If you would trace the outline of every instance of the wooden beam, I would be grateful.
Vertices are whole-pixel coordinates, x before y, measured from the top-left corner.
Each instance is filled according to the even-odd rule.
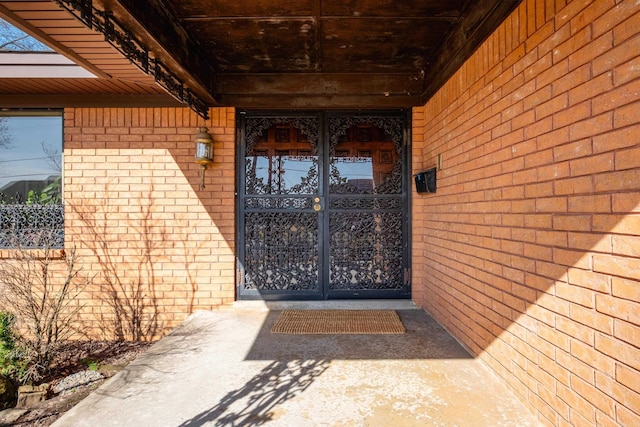
[[[421,95],[409,96],[393,95],[395,96],[371,95],[294,95],[296,94],[266,96],[256,95],[227,95],[219,96],[219,106],[231,106],[239,108],[292,109],[326,109],[333,108],[356,109],[375,109],[379,108],[392,109],[399,108],[403,109],[421,105]]]
[[[422,96],[423,104],[429,100],[464,63],[481,44],[508,16],[522,0],[478,0],[469,2],[470,8],[464,11],[461,19],[438,52],[436,60],[425,70],[425,74],[432,77],[426,80]]]
[[[312,95],[333,96],[337,95],[364,96],[417,96],[421,94],[423,83],[423,75],[413,73],[388,73],[384,74],[372,73],[274,73],[252,74],[233,74],[220,74],[218,80],[217,93],[222,98],[232,95],[253,95],[278,96],[291,95],[297,96],[306,95]]]
[[[101,4],[100,8],[113,14],[116,19],[152,51],[154,56],[159,59],[196,94],[209,104],[215,104],[214,91],[214,69],[212,65],[182,26],[160,0],[96,0],[96,4]]]

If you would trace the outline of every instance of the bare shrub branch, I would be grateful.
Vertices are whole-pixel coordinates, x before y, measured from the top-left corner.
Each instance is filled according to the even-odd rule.
[[[108,200],[115,199],[111,197],[85,204],[69,204],[76,219],[85,231],[80,239],[84,247],[90,249],[100,268],[100,282],[94,285],[99,288],[98,297],[110,313],[102,313],[100,321],[111,327],[107,329],[117,340],[148,341],[155,339],[163,327],[159,312],[158,293],[156,289],[156,268],[153,262],[152,252],[163,242],[155,242],[150,239],[159,227],[153,225],[151,206],[151,194],[146,207],[141,199],[141,210],[138,216],[127,221],[136,224],[132,232],[141,237],[135,253],[131,255],[123,262],[116,250],[112,248],[114,236],[108,225],[107,219],[112,211],[118,207],[108,205]],[[164,239],[165,234],[163,229],[161,234]]]
[[[82,308],[78,301],[78,296],[90,281],[79,276],[80,268],[75,248],[68,251],[61,257],[56,257],[56,252],[47,243],[39,249],[27,249],[18,245],[13,251],[11,259],[4,263],[0,269],[0,311],[14,315],[16,319],[15,332],[17,339],[17,349],[21,358],[27,362],[27,370],[20,379],[21,382],[37,381],[47,374],[54,355],[62,343],[70,338],[75,332],[73,325],[78,311]],[[43,236],[42,241],[47,242],[47,237]]]

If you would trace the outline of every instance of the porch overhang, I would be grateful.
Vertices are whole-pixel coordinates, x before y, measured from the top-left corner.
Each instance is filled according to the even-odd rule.
[[[56,94],[62,103],[73,101],[75,96],[93,93],[97,103],[129,105],[130,100],[120,95],[140,95],[172,105],[177,101],[193,106],[233,106],[247,108],[406,108],[424,104],[453,74],[489,34],[512,12],[521,0],[432,0],[424,2],[376,0],[301,0],[283,1],[225,0],[206,2],[190,0],[57,0],[53,1],[4,1],[0,6],[0,15],[98,76],[102,89],[91,88],[78,81],[60,83],[53,79],[46,87],[22,85],[20,91],[0,77],[0,94],[4,97],[24,96],[27,103],[33,103],[38,96]],[[138,59],[138,55],[119,46],[114,32],[123,36],[148,58]],[[161,74],[149,62],[163,66]],[[159,77],[170,76],[168,84]]]

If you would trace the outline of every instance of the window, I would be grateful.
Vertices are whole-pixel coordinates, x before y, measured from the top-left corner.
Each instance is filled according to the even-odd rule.
[[[0,248],[13,248],[17,247],[34,248],[62,248],[64,243],[64,213],[62,195],[62,114],[58,112],[32,113],[18,112],[14,114],[6,113],[0,116]]]

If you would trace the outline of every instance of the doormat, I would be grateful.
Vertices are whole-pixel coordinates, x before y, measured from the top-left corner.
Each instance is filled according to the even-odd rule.
[[[275,334],[405,334],[406,330],[396,311],[390,310],[298,310],[291,309],[282,311],[271,330]]]

